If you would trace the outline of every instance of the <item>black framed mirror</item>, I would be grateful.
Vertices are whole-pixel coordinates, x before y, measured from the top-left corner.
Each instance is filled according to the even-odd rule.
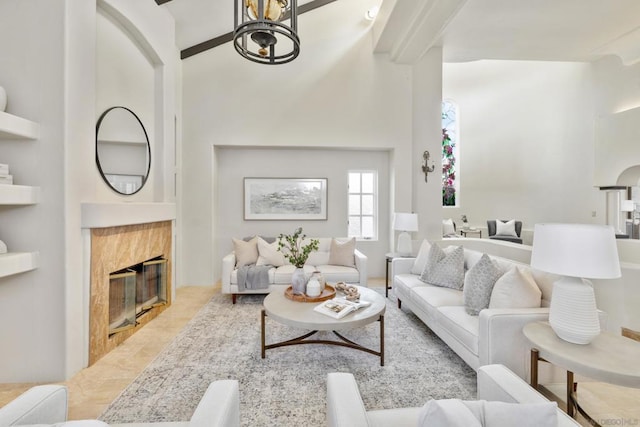
[[[103,179],[115,192],[125,195],[134,194],[141,190],[147,180],[151,164],[151,156],[149,139],[145,128],[138,116],[131,110],[122,106],[114,106],[103,112],[97,122],[96,129],[96,164]]]

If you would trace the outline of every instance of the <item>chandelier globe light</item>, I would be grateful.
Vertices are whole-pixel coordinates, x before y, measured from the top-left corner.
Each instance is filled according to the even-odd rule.
[[[233,35],[234,47],[239,54],[250,61],[266,64],[283,64],[291,61],[299,55],[300,49],[300,42],[297,32],[297,0],[234,0],[234,30]],[[289,26],[283,24],[285,20],[289,20]]]

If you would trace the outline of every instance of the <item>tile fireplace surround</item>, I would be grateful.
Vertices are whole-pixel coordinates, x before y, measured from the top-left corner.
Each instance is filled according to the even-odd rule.
[[[171,304],[172,274],[171,254],[172,242],[172,221],[167,221],[100,228],[91,228],[90,290],[89,335],[89,365],[91,365],[126,339],[159,314]],[[142,262],[161,255],[168,260],[166,273],[167,283],[167,305],[156,307],[138,318],[139,326],[113,335],[109,338],[109,274],[122,269]]]

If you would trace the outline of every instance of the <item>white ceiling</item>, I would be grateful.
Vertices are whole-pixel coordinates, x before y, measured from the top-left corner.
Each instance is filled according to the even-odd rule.
[[[619,54],[625,63],[634,63],[640,56],[640,0],[463,0],[461,8],[444,22],[434,45],[442,45],[445,62],[491,59],[591,61],[599,58],[606,54]],[[172,0],[158,7],[165,7],[176,19],[176,44],[181,50],[232,31],[233,23],[233,0]],[[417,10],[426,8],[431,3],[446,2],[450,0],[395,0],[396,6],[410,4]],[[360,1],[364,11],[377,0],[337,0],[342,1]],[[309,1],[299,0],[298,6]]]

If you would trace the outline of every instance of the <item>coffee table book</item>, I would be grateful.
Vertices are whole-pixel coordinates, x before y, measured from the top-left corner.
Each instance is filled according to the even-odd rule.
[[[346,315],[363,307],[368,307],[372,303],[364,301],[354,302],[341,298],[335,298],[323,302],[315,307],[313,310],[336,319],[340,319],[346,316]]]

